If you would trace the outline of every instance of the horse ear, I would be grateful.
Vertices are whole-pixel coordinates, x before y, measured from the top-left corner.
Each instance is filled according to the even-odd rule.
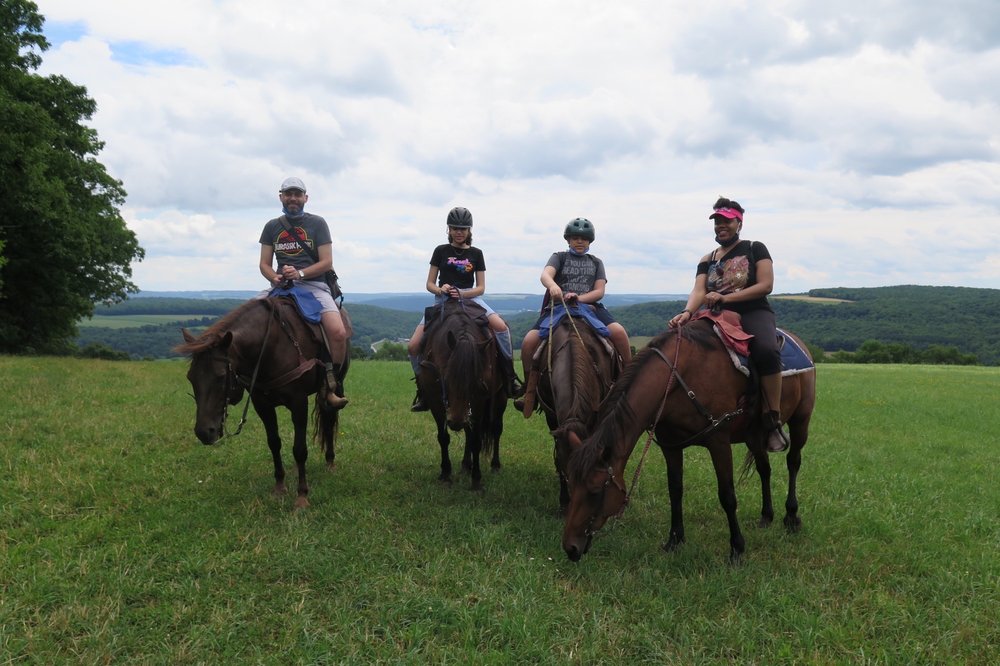
[[[582,443],[577,433],[570,429],[566,434],[569,443],[573,450],[575,450],[581,447]]]
[[[186,328],[182,328],[181,330],[183,338],[188,343],[193,343],[196,339]]]
[[[457,340],[452,331],[449,330],[447,333],[447,343],[450,349],[454,349],[457,343]]]
[[[231,331],[227,331],[220,339],[218,345],[217,345],[220,349],[227,350],[231,344],[233,339],[233,335]]]

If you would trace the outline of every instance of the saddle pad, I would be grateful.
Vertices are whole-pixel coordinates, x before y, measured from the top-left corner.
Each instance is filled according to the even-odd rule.
[[[779,328],[777,332],[782,368],[781,376],[788,376],[805,372],[815,369],[815,365],[795,340]],[[747,357],[735,353],[727,346],[726,348],[735,367],[745,376],[749,376],[750,372]],[[725,337],[716,329],[716,334],[725,341]]]
[[[302,317],[307,321],[314,324],[319,324],[321,320],[320,313],[321,306],[319,302],[311,292],[294,284],[291,288],[278,288],[272,289],[269,293],[269,297],[291,297],[295,303]]]
[[[783,376],[792,375],[812,370],[816,367],[813,362],[795,340],[780,329],[777,329],[779,340]]]
[[[594,313],[591,307],[587,306],[574,305],[569,307],[568,311],[571,316],[578,317],[586,321],[597,333],[603,337],[610,337],[610,332],[606,325],[599,320]],[[567,312],[567,308],[561,304],[554,307],[552,313],[548,315],[541,321],[538,329],[540,339],[547,339],[551,330],[558,325],[562,318],[566,316]]]

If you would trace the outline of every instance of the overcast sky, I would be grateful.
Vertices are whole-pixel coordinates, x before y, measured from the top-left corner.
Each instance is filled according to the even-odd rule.
[[[60,74],[85,87],[99,106],[92,122],[106,146],[98,158],[129,192],[123,216],[147,252],[133,279],[143,291],[264,288],[257,266],[261,226],[281,212],[276,190],[284,176],[300,176],[310,192],[307,209],[330,222],[335,264],[346,292],[421,291],[433,247],[444,240],[446,214],[453,205],[467,206],[474,215],[474,244],[485,251],[488,293],[541,292],[538,277],[551,251],[564,249],[563,228],[575,216],[589,217],[597,229],[592,251],[607,265],[609,293],[687,293],[697,260],[714,246],[709,212],[719,193],[736,199],[748,209],[742,237],[765,242],[774,257],[776,294],[826,287],[913,284],[1000,288],[1000,15],[995,0],[862,0],[850,2],[670,0],[345,1],[189,0],[37,0],[52,48],[43,55],[42,74]]]

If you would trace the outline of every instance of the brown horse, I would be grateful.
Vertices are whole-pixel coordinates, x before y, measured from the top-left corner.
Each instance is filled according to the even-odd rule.
[[[499,444],[503,428],[503,416],[508,400],[507,389],[497,357],[498,351],[494,336],[489,332],[484,310],[474,302],[457,299],[447,300],[436,317],[428,317],[423,344],[423,360],[417,378],[421,393],[436,422],[441,458],[439,481],[451,482],[452,468],[449,455],[450,436],[448,430],[465,432],[465,449],[462,466],[471,473],[473,490],[482,490],[480,454],[492,455],[491,467],[495,472],[500,469]]]
[[[560,484],[559,500],[561,513],[565,514],[570,499],[566,471],[574,446],[589,435],[596,423],[601,402],[608,394],[621,369],[621,359],[614,351],[584,319],[564,316],[550,332],[549,337],[536,354],[535,366],[528,380],[528,390],[525,396],[525,417],[529,416],[535,405],[544,412],[554,445],[553,457]]]
[[[770,484],[771,468],[765,448],[766,439],[754,401],[745,399],[755,393],[748,379],[736,370],[726,349],[707,321],[699,320],[657,336],[630,364],[607,398],[597,428],[575,453],[570,463],[571,502],[565,521],[562,545],[570,560],[578,561],[589,548],[594,534],[612,516],[620,514],[629,500],[622,473],[641,433],[651,428],[666,460],[672,524],[664,549],[671,552],[685,541],[682,507],[683,477],[683,449],[692,443],[708,447],[716,474],[719,500],[726,514],[730,532],[730,560],[738,563],[746,546],[737,520],[731,443],[746,442],[761,481],[762,499],[760,526],[770,525],[774,516]],[[789,532],[800,528],[796,482],[816,395],[814,370],[783,377],[781,414],[790,429],[791,445],[785,461],[790,475],[784,523]]]
[[[289,298],[269,298],[249,301],[229,313],[197,337],[183,329],[185,342],[174,349],[192,357],[187,376],[193,388],[196,405],[195,433],[203,444],[212,445],[224,437],[228,406],[237,404],[247,389],[256,412],[263,423],[274,464],[275,496],[286,492],[276,407],[283,404],[290,412],[294,430],[293,454],[298,470],[296,508],[308,507],[308,487],[306,478],[308,395],[317,394],[314,410],[314,439],[318,439],[323,447],[328,468],[333,469],[339,411],[330,409],[321,397],[325,370],[319,356],[323,347],[318,332],[301,318],[294,303]],[[350,359],[341,366],[338,380],[341,393]],[[350,319],[343,308],[341,312],[350,336]]]

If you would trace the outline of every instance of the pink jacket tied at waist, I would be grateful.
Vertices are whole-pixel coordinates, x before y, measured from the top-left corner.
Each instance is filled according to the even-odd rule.
[[[749,357],[749,342],[754,336],[743,330],[741,323],[741,319],[738,313],[726,310],[716,312],[706,309],[702,309],[692,315],[691,320],[706,318],[714,323],[717,331],[726,345],[736,353],[745,357]]]

